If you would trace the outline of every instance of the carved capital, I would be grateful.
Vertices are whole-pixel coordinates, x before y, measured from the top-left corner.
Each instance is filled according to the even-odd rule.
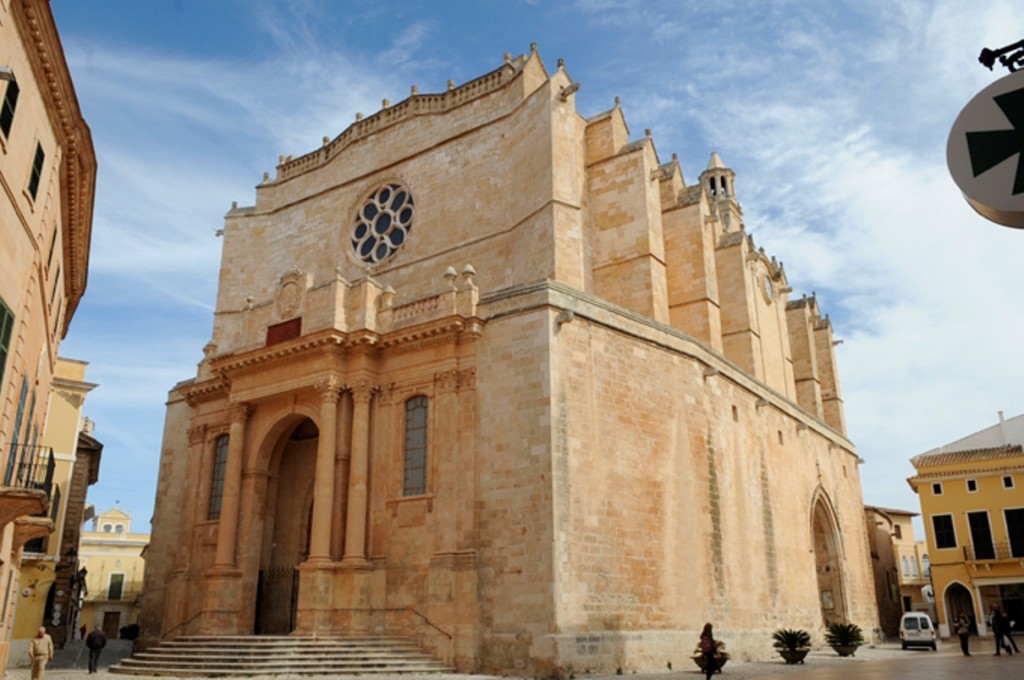
[[[445,391],[452,391],[457,390],[459,382],[459,372],[456,368],[442,371],[435,372],[434,377],[435,385],[438,390]]]
[[[232,424],[244,424],[253,411],[253,408],[250,404],[242,402],[232,402],[226,410],[229,420]]]
[[[324,403],[337,403],[340,398],[340,392],[343,386],[340,380],[334,376],[329,376],[315,382],[314,387]]]
[[[434,373],[434,380],[436,388],[441,391],[457,391],[463,388],[471,389],[475,388],[475,376],[476,370],[474,366],[466,369],[451,369]]]
[[[379,389],[374,385],[368,381],[363,380],[348,386],[350,392],[355,403],[369,403],[374,395]]]
[[[187,433],[189,444],[193,446],[200,444],[205,440],[207,434],[208,426],[205,424],[200,424],[189,427]]]

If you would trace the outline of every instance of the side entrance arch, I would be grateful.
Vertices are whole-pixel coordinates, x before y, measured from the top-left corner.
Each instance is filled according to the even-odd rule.
[[[298,590],[298,565],[308,557],[313,495],[313,487],[319,432],[312,420],[306,418],[285,434],[275,447],[266,492],[265,515],[260,556],[260,566],[257,589],[255,633],[267,635],[289,634],[294,630]]]
[[[848,622],[844,588],[845,581],[842,564],[842,554],[837,523],[829,503],[824,495],[819,495],[814,502],[812,508],[812,529],[815,563],[819,601],[823,622],[826,627],[831,624]]]
[[[978,612],[975,607],[974,598],[969,589],[962,584],[954,581],[946,587],[943,597],[943,605],[945,616],[944,626],[951,631],[953,627],[951,623],[961,611],[970,618],[972,634],[978,634],[977,619]]]

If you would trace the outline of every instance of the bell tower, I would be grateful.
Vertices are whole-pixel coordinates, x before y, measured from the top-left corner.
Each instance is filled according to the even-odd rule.
[[[705,193],[713,215],[720,222],[722,234],[742,230],[742,212],[736,199],[735,188],[735,173],[729,168],[725,166],[717,152],[712,152],[707,168],[700,176],[700,181]]]

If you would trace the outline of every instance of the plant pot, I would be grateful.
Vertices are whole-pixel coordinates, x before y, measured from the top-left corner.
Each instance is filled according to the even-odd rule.
[[[716,661],[716,672],[720,672],[729,658],[721,655],[716,655],[715,659]],[[696,664],[702,671],[706,669],[706,658],[702,655],[699,655],[691,657]]]
[[[782,649],[778,652],[786,662],[788,664],[804,663],[804,659],[809,652],[809,649]]]
[[[832,647],[840,657],[853,656],[855,652],[859,645],[831,645]]]

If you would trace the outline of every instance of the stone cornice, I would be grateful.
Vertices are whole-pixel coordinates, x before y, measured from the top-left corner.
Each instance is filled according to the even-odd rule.
[[[347,333],[333,329],[321,331],[289,341],[270,346],[213,358],[209,367],[217,377],[206,381],[180,384],[177,389],[191,406],[225,397],[230,392],[231,378],[241,372],[286,361],[316,352],[335,352],[351,355],[363,352],[406,351],[430,345],[474,341],[483,331],[482,319],[455,315],[420,324],[382,335],[366,329]]]
[[[15,0],[10,7],[32,67],[32,75],[39,88],[54,133],[63,151],[60,191],[67,304],[62,337],[86,288],[90,248],[97,164],[89,127],[83,119],[49,3],[36,0]]]
[[[496,69],[462,85],[437,94],[414,94],[397,104],[384,108],[372,115],[359,119],[333,140],[316,150],[298,158],[284,161],[278,166],[276,182],[290,179],[322,165],[339,154],[350,145],[397,123],[420,115],[444,113],[499,90],[521,73],[527,57],[521,56],[515,60],[506,62]]]

